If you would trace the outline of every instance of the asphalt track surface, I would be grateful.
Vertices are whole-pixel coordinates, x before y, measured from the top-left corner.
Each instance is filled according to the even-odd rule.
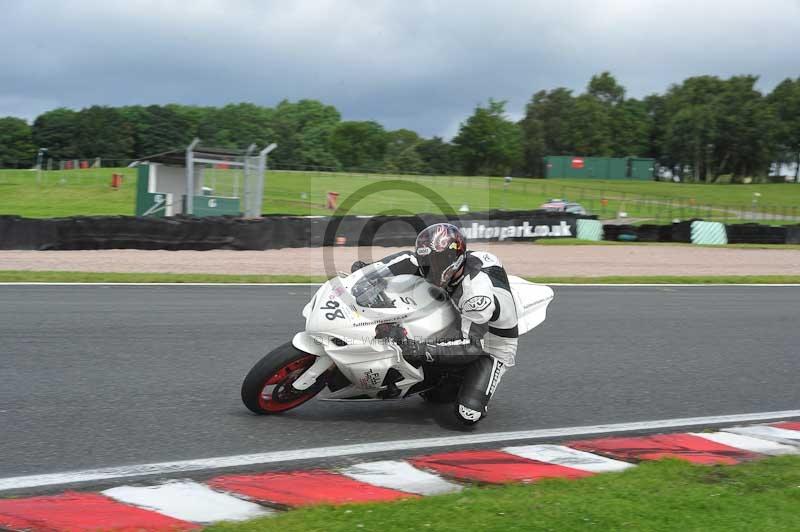
[[[429,406],[419,398],[381,403],[342,404],[313,401],[283,416],[254,416],[240,403],[239,388],[243,376],[262,354],[286,341],[304,324],[298,313],[313,292],[314,287],[260,286],[0,286],[0,478],[91,468],[389,440],[456,435],[447,408]],[[795,409],[800,408],[800,326],[800,287],[571,287],[558,287],[547,322],[521,339],[516,367],[506,374],[487,417],[477,430],[488,432]]]

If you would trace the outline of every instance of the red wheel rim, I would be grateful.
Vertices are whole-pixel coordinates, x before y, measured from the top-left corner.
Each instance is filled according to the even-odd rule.
[[[258,398],[259,405],[263,410],[271,412],[282,412],[295,407],[307,401],[316,395],[319,390],[314,384],[306,390],[296,390],[291,385],[313,364],[317,357],[313,355],[308,355],[290,362],[265,379]]]

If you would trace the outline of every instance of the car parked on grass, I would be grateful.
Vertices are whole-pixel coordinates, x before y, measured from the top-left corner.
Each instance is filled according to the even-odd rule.
[[[588,214],[588,212],[581,204],[574,202],[570,202],[564,199],[554,198],[540,206],[539,208],[550,212],[563,212],[584,215]]]

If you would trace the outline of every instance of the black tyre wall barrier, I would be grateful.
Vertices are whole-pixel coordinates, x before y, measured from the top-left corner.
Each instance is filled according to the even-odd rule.
[[[248,220],[230,217],[211,217],[203,218],[183,217],[165,218],[116,216],[104,217],[79,217],[52,219],[29,219],[13,216],[0,216],[0,249],[55,250],[130,249],[195,250],[221,249],[258,250],[292,247],[316,247],[324,245],[347,245],[409,246],[414,244],[417,233],[429,224],[448,220],[444,215],[421,214],[412,216],[344,216],[335,220],[330,217],[308,217],[274,216]],[[459,222],[469,239],[479,241],[522,241],[548,237],[576,237],[577,219],[595,217],[539,211],[510,212],[490,211],[466,215]],[[329,224],[337,222],[336,232],[330,231]]]
[[[181,217],[165,218],[112,216],[108,217],[80,217],[53,219],[28,219],[15,216],[0,216],[0,249],[35,250],[133,249],[192,250],[220,249],[253,250],[275,249],[289,247],[316,247],[324,245],[367,246],[410,246],[421,229],[432,223],[447,221],[446,215],[422,214],[411,216],[339,217],[336,233],[329,231],[332,217],[273,216],[251,220],[228,217],[204,218]],[[471,241],[528,241],[546,237],[576,237],[577,219],[589,217],[539,211],[512,212],[491,211],[466,215],[459,223]],[[646,242],[691,242],[691,220],[667,225],[604,225],[605,240],[630,240]],[[735,224],[726,226],[729,243],[800,244],[800,225],[779,227],[756,224]]]
[[[689,220],[667,225],[643,225],[639,226],[623,225],[604,225],[604,240],[626,240],[648,242],[674,242],[691,243],[691,225],[695,220]],[[738,224],[726,225],[727,238],[729,243],[777,244],[800,243],[800,225],[794,226],[771,226],[752,223],[753,224]]]
[[[650,242],[669,242],[673,241],[673,225],[666,225],[644,224],[639,226],[625,225],[604,225],[604,240],[612,240]]]
[[[800,244],[800,225],[796,225],[792,226],[786,226],[786,232],[787,230],[786,239],[786,244]]]
[[[691,243],[691,223],[697,220],[690,220],[671,224],[671,238],[673,242]]]
[[[736,224],[726,226],[727,234],[729,243],[783,244],[787,243],[787,227],[770,226],[757,224]]]
[[[0,216],[0,249],[33,250],[41,249],[49,243],[57,240],[57,222],[53,220],[27,219],[16,216]]]
[[[604,239],[609,241],[626,240],[638,240],[637,232],[635,227],[630,225],[604,225],[603,229]]]

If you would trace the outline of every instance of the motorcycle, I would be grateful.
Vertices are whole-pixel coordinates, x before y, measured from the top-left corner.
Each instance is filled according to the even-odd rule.
[[[296,334],[291,341],[269,352],[249,371],[241,386],[241,397],[248,409],[257,414],[278,414],[298,407],[327,388],[322,401],[380,401],[400,399],[419,394],[429,402],[454,402],[466,364],[461,360],[450,364],[404,356],[402,346],[409,341],[438,341],[459,336],[460,316],[444,291],[413,275],[393,276],[382,263],[374,263],[348,275],[342,274],[322,284],[301,314],[306,320],[305,330]],[[532,283],[515,276],[508,276],[516,306],[519,335],[526,333],[545,321],[547,308],[555,295],[550,287]]]

